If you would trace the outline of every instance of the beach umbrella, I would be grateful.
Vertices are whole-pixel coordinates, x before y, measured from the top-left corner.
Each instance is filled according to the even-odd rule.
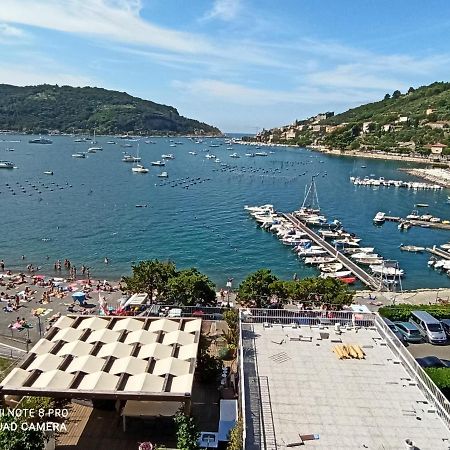
[[[177,376],[173,378],[170,390],[170,392],[183,393],[190,393],[192,389],[193,381],[193,374],[184,374],[186,375]]]
[[[50,352],[51,349],[55,346],[55,342],[47,340],[48,339],[40,339],[34,346],[30,351],[30,353],[33,353],[38,355]]]
[[[89,343],[101,342],[106,344],[107,343],[114,342],[118,340],[120,333],[120,332],[109,330],[111,329],[102,328],[104,329],[99,329],[95,331],[94,331],[87,337],[86,342]]]
[[[73,298],[77,300],[84,300],[86,296],[86,294],[84,292],[78,291],[72,294],[72,298]]]
[[[22,387],[24,382],[25,382],[30,375],[30,371],[22,369],[17,367],[16,367],[3,379],[2,383],[3,387]]]

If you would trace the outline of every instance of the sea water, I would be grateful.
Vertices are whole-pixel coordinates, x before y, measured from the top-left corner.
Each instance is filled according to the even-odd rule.
[[[400,188],[354,186],[349,180],[350,176],[383,177],[387,179],[418,180],[397,169],[414,166],[410,163],[330,156],[300,148],[275,147],[259,149],[232,143],[233,151],[224,139],[205,138],[200,144],[193,139],[160,137],[136,140],[126,140],[110,137],[96,137],[103,150],[88,154],[85,159],[71,157],[74,153],[87,151],[92,144],[88,142],[75,143],[72,136],[53,136],[51,145],[29,144],[30,136],[3,134],[0,139],[0,159],[13,161],[17,170],[0,169],[0,257],[14,270],[25,270],[27,264],[41,267],[40,273],[53,274],[54,260],[68,258],[79,269],[82,264],[89,267],[92,277],[114,279],[130,273],[132,264],[145,259],[173,260],[178,268],[197,267],[221,287],[232,276],[235,286],[250,273],[260,268],[268,268],[284,279],[318,274],[315,269],[304,265],[288,246],[284,245],[273,235],[260,229],[244,209],[244,205],[273,204],[278,211],[290,212],[301,207],[305,189],[315,174],[321,211],[330,219],[339,219],[347,230],[362,238],[361,245],[375,247],[375,251],[386,259],[396,260],[404,271],[403,288],[436,287],[450,286],[450,278],[427,267],[428,253],[414,254],[400,251],[399,245],[431,246],[450,241],[450,231],[414,227],[401,233],[394,222],[375,227],[372,220],[377,211],[403,217],[412,212],[416,203],[427,203],[430,207],[419,210],[446,219],[450,218],[450,206],[446,202],[448,191],[416,191]],[[131,173],[133,164],[122,162],[124,151],[134,155],[138,150],[141,163],[150,169],[148,174]],[[151,161],[162,160],[161,154],[172,153],[176,159],[166,161],[165,167],[151,167]],[[246,157],[245,153],[268,151],[267,157]],[[208,153],[216,155],[220,162],[205,158]],[[163,171],[168,172],[169,179],[157,177]],[[235,151],[241,158],[229,157]],[[44,171],[53,171],[54,175],[45,175]],[[117,144],[106,144],[113,139]]]

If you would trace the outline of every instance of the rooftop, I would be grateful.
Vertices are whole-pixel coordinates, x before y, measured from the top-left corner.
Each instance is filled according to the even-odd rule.
[[[306,440],[307,447],[313,449],[406,449],[405,439],[411,439],[419,449],[448,450],[450,443],[450,433],[433,406],[427,400],[375,327],[343,329],[342,334],[336,334],[333,326],[288,325],[255,323],[242,324],[245,388],[246,450],[262,449],[261,440],[265,441],[267,449],[283,449]],[[365,359],[340,359],[333,351],[334,347],[342,344],[359,345],[365,354]]]
[[[141,399],[158,400],[182,398],[191,394],[202,319],[167,319],[116,317],[76,316],[61,316],[44,338],[38,341],[17,367],[2,381],[1,392],[8,394],[43,395],[65,397]]]

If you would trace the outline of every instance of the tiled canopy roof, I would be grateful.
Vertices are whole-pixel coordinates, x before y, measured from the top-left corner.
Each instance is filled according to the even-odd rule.
[[[0,392],[7,393],[44,395],[97,397],[110,394],[117,398],[133,398],[137,396],[141,398],[180,398],[191,393],[202,320],[198,318],[180,319],[157,319],[151,318],[62,316],[43,338],[35,345],[18,366],[1,383]]]

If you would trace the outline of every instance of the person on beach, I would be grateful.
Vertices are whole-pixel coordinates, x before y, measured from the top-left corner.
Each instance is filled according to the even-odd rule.
[[[3,273],[4,272],[5,264],[3,259],[1,260],[0,261],[0,269]]]

